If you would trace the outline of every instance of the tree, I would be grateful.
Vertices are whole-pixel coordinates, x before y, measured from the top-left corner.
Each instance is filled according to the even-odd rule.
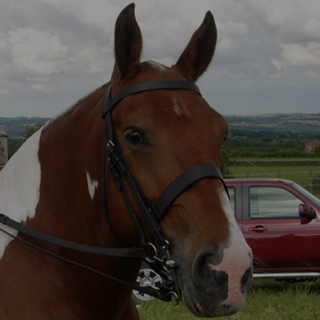
[[[235,163],[235,161],[232,157],[231,159],[230,151],[230,147],[229,147],[226,142],[221,153],[221,161],[222,165],[221,168],[221,172],[224,178],[233,178],[232,173],[229,167]]]
[[[30,137],[44,125],[43,123],[35,123],[37,124],[26,125],[25,127],[25,131],[23,135],[27,140]]]
[[[9,153],[8,155],[10,159],[15,153],[28,138],[30,137],[43,126],[43,123],[35,123],[37,124],[26,125],[25,128],[23,135],[24,139],[8,139],[8,147]]]

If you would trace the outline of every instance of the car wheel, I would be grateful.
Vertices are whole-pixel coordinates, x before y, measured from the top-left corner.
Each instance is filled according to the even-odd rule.
[[[153,270],[149,268],[141,268],[137,280],[141,287],[146,287],[148,286],[157,289],[157,284],[158,286],[161,282],[162,284],[162,279],[160,275]],[[135,300],[137,303],[142,302],[146,302],[151,300],[155,298],[147,294],[139,292],[140,291],[134,290],[133,291],[133,296]]]

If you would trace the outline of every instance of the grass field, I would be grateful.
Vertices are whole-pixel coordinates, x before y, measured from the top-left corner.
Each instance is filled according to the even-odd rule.
[[[246,303],[243,309],[236,314],[228,317],[220,317],[221,320],[313,320],[320,320],[320,279],[312,283],[307,282],[297,283],[278,282],[274,280],[256,279],[247,297]],[[177,307],[173,307],[161,301],[153,300],[153,301],[143,304],[139,311],[142,320],[187,320],[196,319],[187,309],[182,302]]]
[[[319,165],[312,165],[302,166],[298,165],[294,166],[260,166],[260,167],[252,165],[253,166],[231,166],[230,169],[234,178],[277,178],[288,179],[294,181],[312,191],[312,178],[316,175],[320,176],[320,169]]]

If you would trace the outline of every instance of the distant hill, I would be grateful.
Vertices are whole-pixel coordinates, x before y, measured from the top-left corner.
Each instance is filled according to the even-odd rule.
[[[236,130],[265,131],[292,132],[293,133],[304,133],[320,135],[320,113],[316,114],[308,114],[300,113],[298,114],[273,114],[251,115],[228,115],[224,116],[228,123],[231,130]],[[33,117],[0,117],[0,131],[5,131],[11,139],[21,139],[25,131],[25,125],[33,125],[39,123],[44,123],[51,119],[49,118]]]
[[[252,115],[229,115],[225,117],[231,129],[239,129],[257,131],[276,131],[298,133],[320,134],[320,113],[316,114],[305,114],[301,113],[297,114],[274,114]]]
[[[50,118],[34,117],[0,117],[0,132],[4,131],[8,134],[10,139],[22,139],[25,131],[25,127],[28,125],[33,125],[39,123],[46,123],[49,119]]]

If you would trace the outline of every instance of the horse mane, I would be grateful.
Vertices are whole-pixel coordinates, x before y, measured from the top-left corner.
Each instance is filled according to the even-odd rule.
[[[85,108],[85,109],[91,107],[96,104],[96,103],[100,98],[106,94],[107,89],[109,86],[109,82],[95,89],[84,96],[65,110],[64,110],[59,114],[52,118],[47,124],[48,125],[55,123],[63,119],[68,115],[74,112],[81,106]]]
[[[79,99],[71,108],[73,107],[77,107],[80,104],[84,103],[85,101],[90,102],[91,100],[91,99],[95,98],[95,97],[98,93],[99,95],[100,96],[106,92],[106,87],[110,86],[109,85],[109,82],[97,88],[90,92],[86,95]]]

